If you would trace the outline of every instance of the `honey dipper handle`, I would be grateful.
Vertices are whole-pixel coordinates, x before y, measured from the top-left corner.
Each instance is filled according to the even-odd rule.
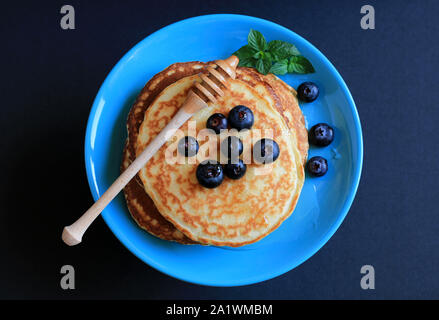
[[[217,82],[225,86],[228,77],[235,79],[235,71],[239,61],[237,57],[232,55],[229,59],[216,61],[217,69],[208,68],[211,78],[201,76],[202,83],[196,83],[182,106],[174,117],[166,126],[151,142],[145,149],[115,181],[108,189],[76,222],[69,226],[64,227],[62,238],[66,244],[72,246],[81,242],[83,234],[91,224],[99,215],[102,211],[152,157],[169,138],[173,136],[178,129],[195,113],[206,106],[208,101],[215,102],[216,100],[215,95],[223,96],[223,92],[213,80],[215,78]],[[198,90],[201,96],[196,94],[193,90]]]
[[[72,246],[81,242],[83,234],[91,224],[99,215],[102,211],[113,199],[145,165],[168,139],[172,137],[179,128],[196,112],[207,105],[207,104],[191,91],[190,92],[184,104],[177,113],[161,132],[157,135],[145,149],[131,164],[114,182],[102,196],[75,222],[71,225],[64,228],[62,235],[62,239],[67,245]]]

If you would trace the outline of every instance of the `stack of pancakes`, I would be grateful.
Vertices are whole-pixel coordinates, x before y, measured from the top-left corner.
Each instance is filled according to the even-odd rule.
[[[156,237],[185,244],[199,244],[226,246],[240,246],[258,241],[278,227],[293,211],[298,199],[304,180],[304,164],[307,158],[308,142],[304,118],[297,101],[295,90],[272,74],[263,75],[251,68],[237,67],[236,79],[229,81],[230,85],[224,96],[196,114],[191,120],[195,120],[197,133],[205,127],[207,118],[214,113],[222,113],[227,116],[230,109],[237,105],[245,105],[253,111],[255,119],[252,129],[271,129],[274,134],[273,139],[280,145],[280,157],[271,165],[269,173],[262,175],[257,173],[263,165],[251,163],[247,165],[247,172],[240,180],[225,179],[222,184],[213,190],[200,186],[195,175],[197,164],[182,164],[165,161],[166,149],[173,143],[172,139],[160,149],[124,190],[128,208],[138,225]],[[189,62],[173,64],[153,77],[144,87],[130,111],[127,123],[128,137],[125,146],[121,171],[125,170],[136,157],[166,125],[181,106],[199,73],[207,73],[206,67],[214,63]],[[180,128],[186,135],[189,129],[187,123]],[[204,143],[199,141],[201,150]]]

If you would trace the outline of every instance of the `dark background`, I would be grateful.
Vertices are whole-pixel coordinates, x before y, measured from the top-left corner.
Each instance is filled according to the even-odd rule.
[[[438,49],[439,29],[439,1],[255,1],[168,1],[26,1],[2,3],[0,14],[1,55],[0,176],[0,298],[47,298],[76,299],[80,298],[211,299],[332,299],[439,298],[439,215],[438,208],[439,148],[437,123],[439,119]],[[338,231],[318,253],[297,268],[275,279],[244,287],[218,288],[193,285],[176,280],[153,269],[136,258],[118,241],[100,217],[93,225],[80,246],[69,248],[62,243],[60,237],[63,226],[72,222],[93,203],[86,179],[83,155],[83,145],[88,114],[99,87],[115,63],[134,45],[157,29],[182,19],[210,13],[238,13],[264,18],[280,24],[303,36],[323,52],[343,76],[356,102],[362,123],[364,138],[364,167],[358,192],[349,214]],[[74,265],[76,272],[76,290],[64,291],[60,288],[60,267],[65,264]],[[376,30],[360,29],[360,7],[366,4],[374,5],[376,15]],[[63,4],[73,5],[76,13],[76,30],[62,30],[60,9]],[[376,290],[362,290],[360,268],[366,264],[374,265],[376,275]]]

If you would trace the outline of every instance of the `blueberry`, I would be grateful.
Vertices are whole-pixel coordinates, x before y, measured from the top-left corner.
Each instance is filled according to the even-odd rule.
[[[177,148],[180,154],[189,157],[195,156],[198,152],[199,148],[199,145],[197,141],[194,137],[188,136],[183,137],[178,143]]]
[[[316,84],[312,82],[304,82],[299,86],[297,91],[299,99],[305,102],[311,102],[315,100],[318,96],[319,94],[319,90]]]
[[[274,140],[266,138],[257,141],[254,145],[253,151],[253,155],[255,162],[264,164],[274,162],[279,156],[280,151],[279,146]]]
[[[228,123],[229,121],[231,127],[239,130],[244,129],[250,129],[252,126],[254,122],[254,116],[252,111],[247,107],[242,105],[238,105],[231,109],[228,115]]]
[[[307,167],[307,168],[309,172],[312,176],[319,177],[325,175],[328,169],[328,164],[326,159],[322,157],[318,156],[315,156],[308,160]]]
[[[317,146],[327,146],[333,141],[334,137],[334,132],[332,127],[325,123],[319,123],[315,125],[309,130],[309,142]]]
[[[217,161],[213,160],[206,160],[199,164],[196,170],[196,176],[199,183],[203,186],[207,188],[214,188],[219,186],[222,182],[224,178],[223,171],[223,167]]]
[[[216,134],[220,134],[220,130],[227,129],[228,124],[227,119],[223,114],[219,113],[214,113],[216,114],[212,114],[208,119],[206,125],[207,128],[214,130]]]
[[[227,138],[222,141],[220,148],[222,153],[229,159],[235,159],[234,163],[235,162],[237,162],[238,156],[242,154],[243,150],[243,144],[241,140],[238,137],[234,136],[228,136]]]
[[[224,172],[226,176],[230,178],[235,180],[239,179],[244,176],[244,175],[246,171],[246,164],[242,161],[244,160],[239,159],[238,163],[233,164],[229,159],[229,163],[228,163],[224,165]]]

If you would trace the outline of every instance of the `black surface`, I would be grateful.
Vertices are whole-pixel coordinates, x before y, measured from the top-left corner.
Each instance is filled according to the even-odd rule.
[[[439,147],[437,125],[439,119],[437,70],[439,66],[438,40],[439,30],[437,21],[439,2],[432,1],[160,1],[59,1],[2,3],[1,18],[1,137],[0,230],[0,298],[204,298],[278,299],[339,298],[368,299],[395,298],[439,298],[439,213],[438,209]],[[93,224],[81,246],[69,248],[60,241],[62,226],[70,223],[93,203],[86,179],[83,155],[83,144],[88,113],[101,83],[114,65],[131,47],[157,29],[184,18],[210,13],[240,13],[264,18],[281,24],[306,38],[325,54],[345,79],[356,102],[363,128],[365,157],[362,178],[356,199],[345,221],[328,243],[313,257],[292,271],[273,280],[245,287],[217,288],[193,285],[173,279],[147,266],[121,245],[100,218]],[[360,28],[360,7],[365,4],[375,5],[377,29],[365,31]],[[60,288],[60,267],[65,264],[74,265],[76,272],[76,290],[64,291]],[[62,4],[72,4],[76,11],[76,30],[61,30],[59,23]],[[376,274],[376,290],[362,290],[360,268],[366,264],[374,265]]]

